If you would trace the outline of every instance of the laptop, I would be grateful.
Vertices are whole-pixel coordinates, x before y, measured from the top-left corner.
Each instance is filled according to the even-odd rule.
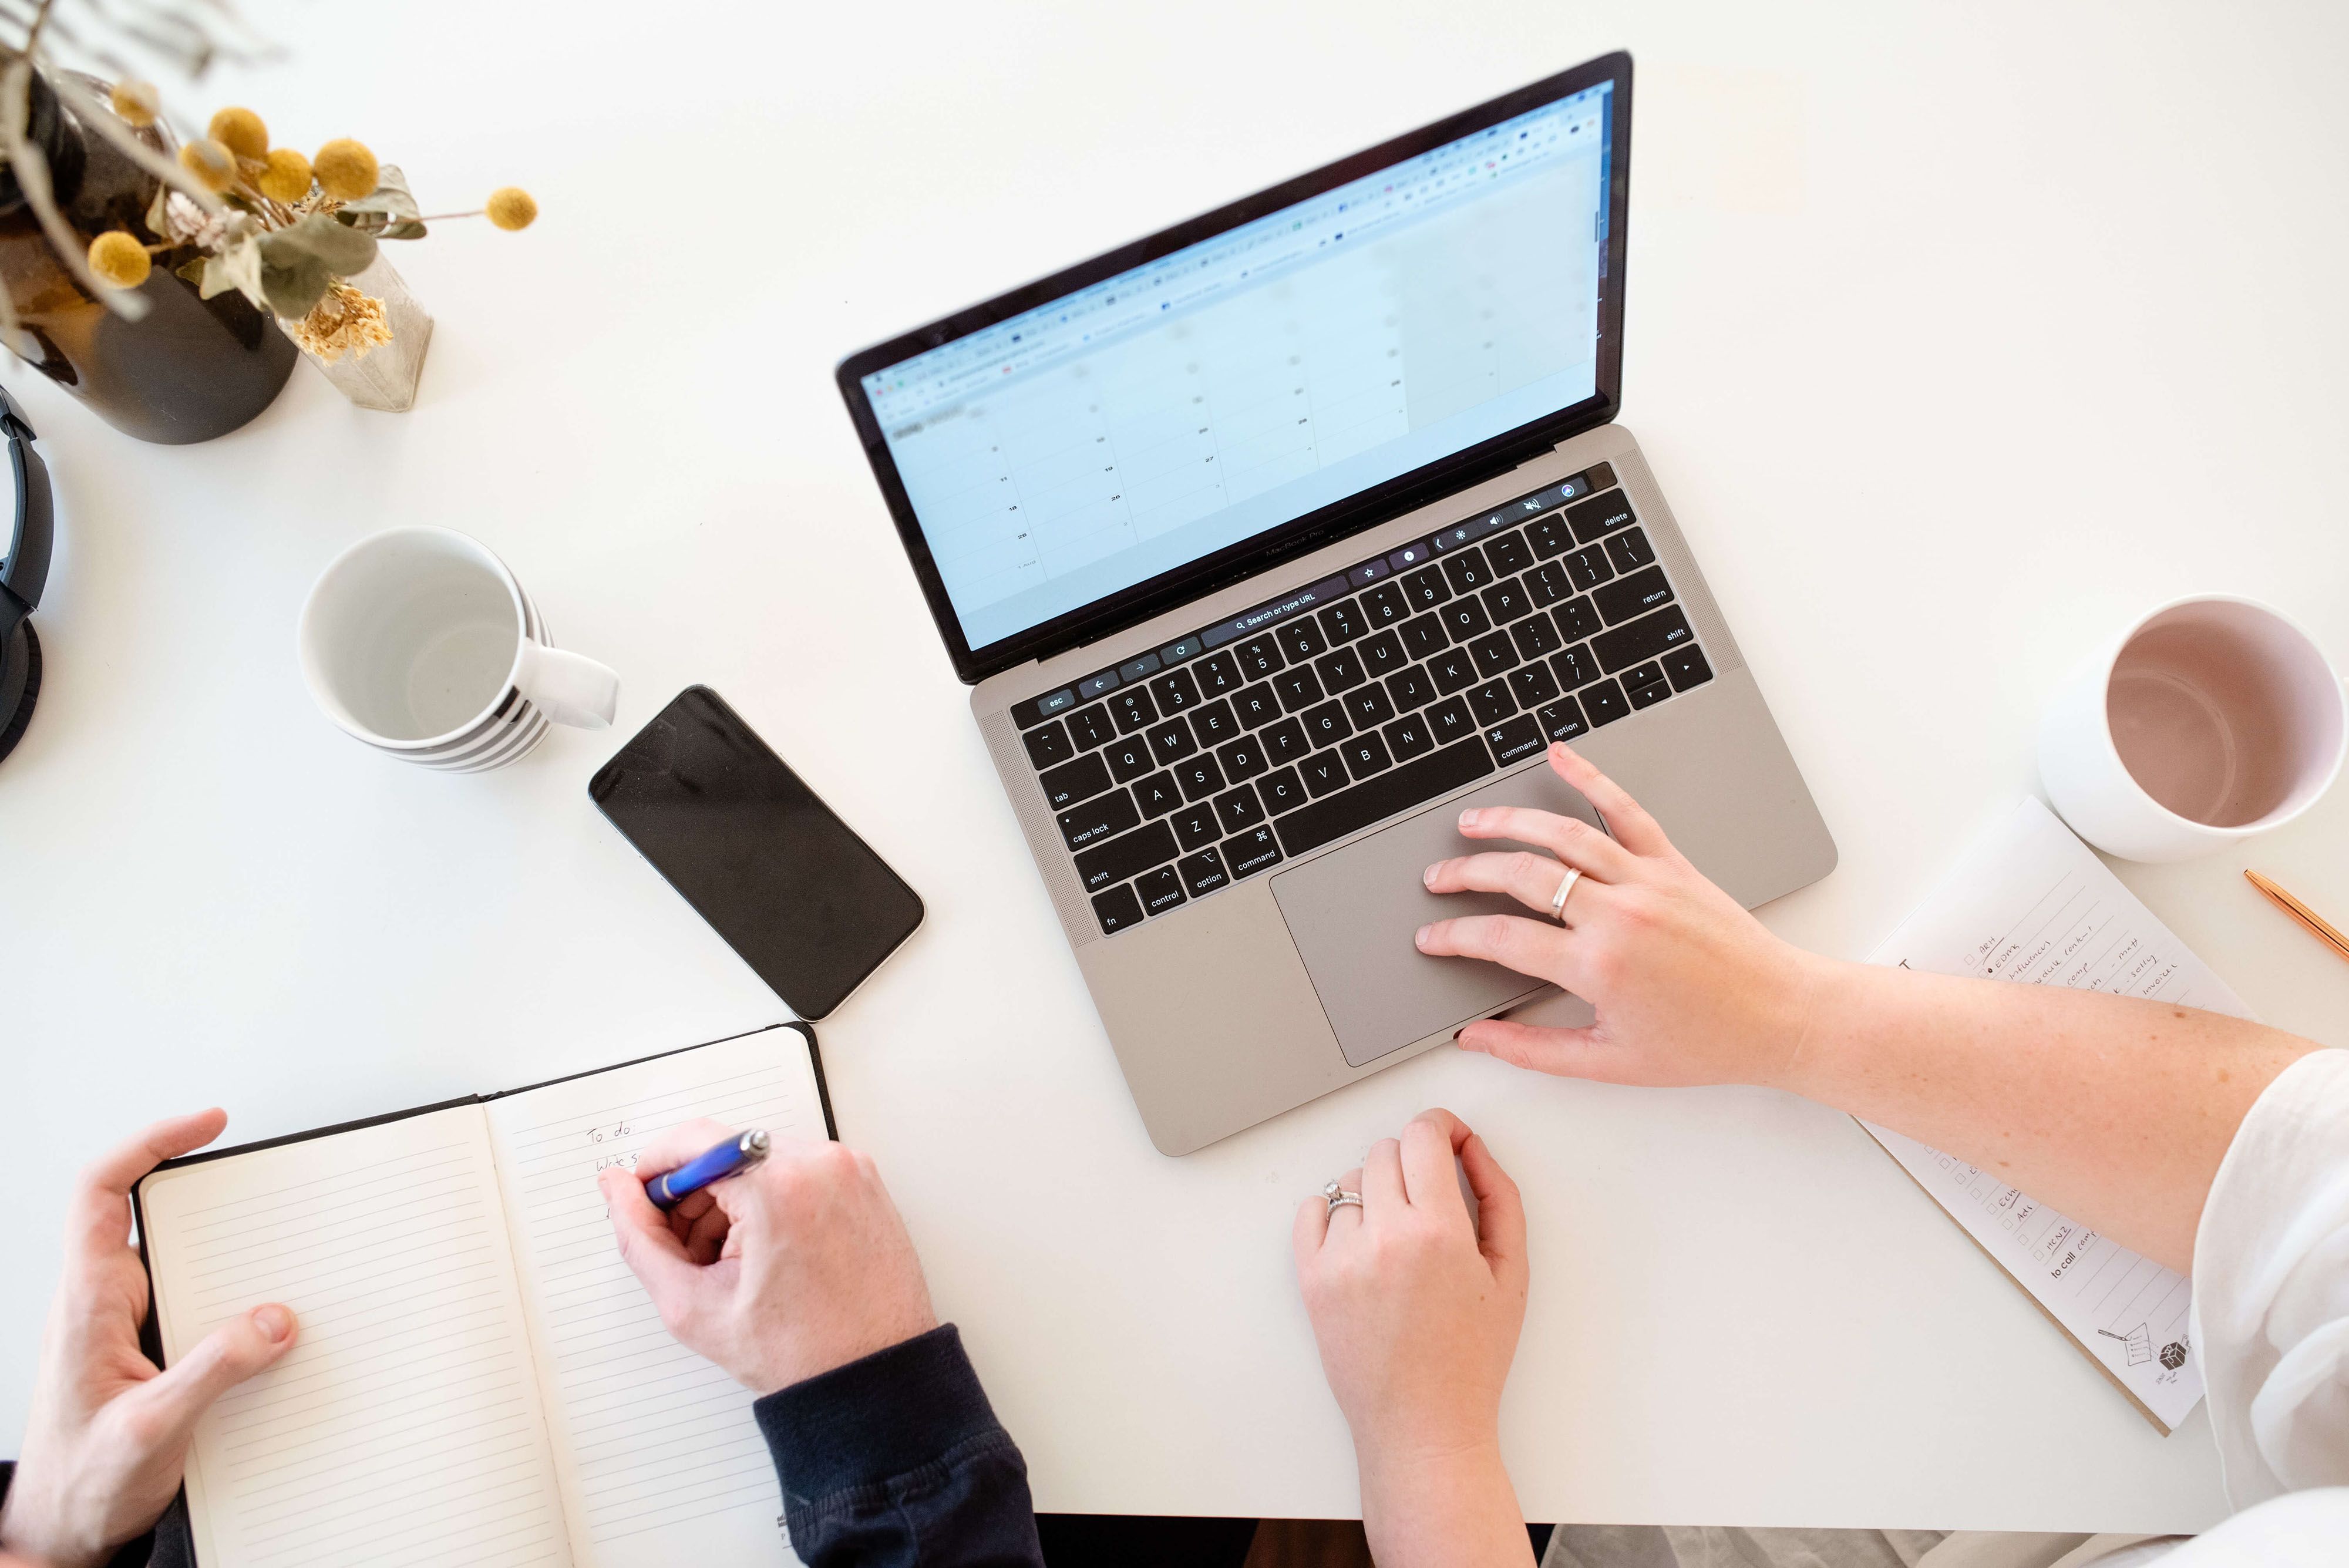
[[[1549,742],[1568,741],[1648,807],[1697,867],[1750,908],[1822,877],[1836,863],[1834,842],[1619,407],[1632,61],[1619,52],[1522,88],[850,356],[836,379],[974,715],[1154,1144],[1185,1154],[1430,1048],[1481,1016],[1585,1023],[1587,1006],[1495,964],[1419,955],[1413,933],[1428,919],[1483,910],[1530,913],[1502,897],[1428,895],[1423,867],[1464,849],[1456,814],[1466,805],[1516,803],[1600,820],[1544,763]]]

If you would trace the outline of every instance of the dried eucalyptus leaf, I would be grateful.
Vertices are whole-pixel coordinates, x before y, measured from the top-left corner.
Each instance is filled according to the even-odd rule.
[[[170,185],[159,183],[155,196],[145,215],[145,223],[150,231],[160,239],[169,240],[170,234],[167,226],[167,215],[168,199],[172,192]]]
[[[266,233],[259,238],[264,266],[290,272],[313,263],[332,274],[347,276],[361,271],[374,260],[378,250],[373,237],[323,213],[310,213],[288,227]]]
[[[266,307],[265,290],[266,267],[257,241],[249,239],[237,244],[221,254],[207,258],[200,288],[200,296],[208,299],[233,288],[243,294],[257,307]]]
[[[380,239],[412,240],[427,237],[428,230],[424,223],[410,221],[400,221],[383,230],[377,237]]]
[[[368,195],[341,204],[339,211],[341,214],[380,215],[388,219],[415,219],[420,215],[420,209],[405,183],[404,175],[398,166],[386,164],[379,168],[378,188]]]
[[[176,275],[199,286],[200,289],[204,282],[210,258],[199,255],[174,269]],[[202,297],[211,297],[211,294],[202,294]]]
[[[288,265],[264,263],[260,282],[268,307],[284,319],[298,320],[306,316],[328,290],[335,279],[335,273],[307,253],[295,253]]]

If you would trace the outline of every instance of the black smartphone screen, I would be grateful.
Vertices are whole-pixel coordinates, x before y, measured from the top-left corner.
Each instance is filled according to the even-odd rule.
[[[823,1019],[919,926],[925,910],[918,896],[800,779],[712,690],[697,686],[687,689],[592,778],[588,791],[606,817],[802,1019]]]

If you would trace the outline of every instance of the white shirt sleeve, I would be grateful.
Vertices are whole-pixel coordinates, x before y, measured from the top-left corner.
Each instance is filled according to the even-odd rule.
[[[2349,1487],[2349,1051],[2319,1050],[2293,1063],[2270,1085],[2244,1118],[2215,1179],[2200,1220],[2193,1262],[2193,1320],[2227,1491],[2234,1507],[2246,1510],[2289,1492]],[[2349,1507],[2349,1490],[2334,1490],[2329,1502],[2336,1528]]]

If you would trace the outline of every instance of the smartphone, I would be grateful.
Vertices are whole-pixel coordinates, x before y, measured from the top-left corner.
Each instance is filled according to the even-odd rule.
[[[696,685],[684,691],[592,778],[588,792],[608,820],[802,1020],[822,1019],[841,1003],[917,929],[925,915],[921,899],[711,689]]]

